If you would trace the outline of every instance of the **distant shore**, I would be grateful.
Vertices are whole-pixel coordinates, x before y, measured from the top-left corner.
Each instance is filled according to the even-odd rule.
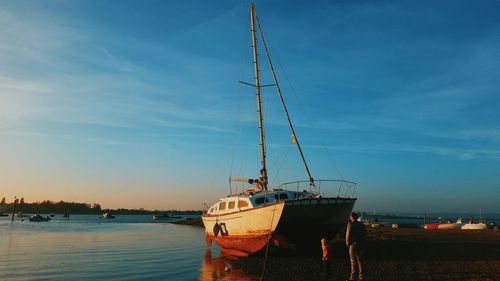
[[[204,227],[203,223],[201,219],[187,219],[189,220],[184,220],[173,222],[172,223],[176,224],[187,225],[199,227]]]
[[[25,202],[23,197],[10,203],[6,201],[4,196],[0,202],[0,213],[11,214],[14,210],[14,213],[37,214],[65,214],[67,213],[75,215],[91,215],[95,214],[99,215],[106,212],[110,212],[117,215],[138,215],[170,213],[175,215],[179,214],[186,215],[202,215],[202,210],[149,210],[142,208],[136,209],[118,208],[116,209],[104,208],[98,203],[71,202],[46,200],[34,202]]]

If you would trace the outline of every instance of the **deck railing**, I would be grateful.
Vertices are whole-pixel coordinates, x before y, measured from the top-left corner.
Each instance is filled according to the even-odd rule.
[[[309,181],[297,181],[284,183],[275,188],[278,189],[284,189],[282,190],[301,192],[305,190],[315,193],[324,197],[336,197],[355,198],[356,187],[357,183],[351,181],[339,180],[314,180],[315,186],[311,186]]]

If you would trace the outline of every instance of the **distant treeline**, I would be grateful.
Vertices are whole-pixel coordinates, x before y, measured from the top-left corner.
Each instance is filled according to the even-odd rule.
[[[20,212],[30,214],[37,213],[46,214],[53,213],[57,213],[62,214],[68,212],[72,214],[98,214],[102,213],[100,204],[94,203],[93,204],[73,202],[65,202],[63,201],[55,202],[47,200],[40,202],[34,202],[30,203],[24,202],[24,198],[16,200],[15,208],[15,212],[18,213]],[[14,205],[13,203],[7,203],[4,197],[0,203],[0,212],[11,213]]]
[[[140,208],[142,209],[128,209],[120,208],[118,209],[104,209],[103,212],[110,212],[114,214],[127,214],[131,215],[136,214],[140,215],[141,214],[157,214],[170,213],[174,215],[178,214],[189,215],[201,215],[203,211],[199,210],[187,210],[183,211],[175,210],[147,210]]]
[[[96,203],[88,204],[90,203],[68,202],[61,201],[57,202],[47,200],[40,202],[34,202],[30,203],[24,202],[24,198],[16,200],[15,212],[18,213],[20,212],[28,214],[33,214],[37,213],[42,214],[51,214],[49,213],[62,214],[68,212],[71,214],[100,214],[106,212],[110,212],[114,214],[128,214],[132,215],[137,214],[153,214],[166,213],[177,214],[198,215],[202,213],[202,211],[196,210],[188,210],[184,211],[172,210],[168,210],[164,211],[160,210],[154,210],[154,211],[142,209],[126,209],[122,208],[116,209],[102,209],[100,204]],[[12,213],[13,202],[7,203],[4,197],[0,202],[0,213]]]

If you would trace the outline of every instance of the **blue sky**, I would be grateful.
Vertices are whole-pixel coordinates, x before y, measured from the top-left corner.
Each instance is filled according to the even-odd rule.
[[[106,207],[199,209],[203,202],[210,203],[228,192],[227,176],[257,177],[259,168],[254,89],[237,84],[237,80],[252,81],[252,72],[247,1],[5,1],[0,3],[0,197],[25,197],[27,201],[48,199],[57,200],[99,202]],[[500,3],[496,1],[330,1],[256,1],[256,7],[275,63],[282,88],[299,137],[316,179],[343,178],[359,182],[357,209],[370,211],[431,212],[451,211],[464,212],[500,212],[500,16]],[[263,92],[271,183],[302,179],[306,176],[295,149],[290,146],[290,134],[274,90],[268,87]],[[262,61],[263,84],[273,81]]]

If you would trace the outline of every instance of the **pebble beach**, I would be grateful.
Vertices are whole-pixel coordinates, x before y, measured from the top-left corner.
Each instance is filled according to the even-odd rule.
[[[406,228],[393,229],[388,227],[368,228],[368,234],[365,247],[365,280],[410,280],[489,281],[500,280],[500,230],[496,229],[482,230],[427,230],[419,228],[410,229]],[[278,249],[270,247],[266,259],[264,251],[249,257],[238,259],[230,257],[224,257],[233,267],[246,276],[245,280],[259,280],[264,271],[264,280],[345,280],[349,278],[350,268],[348,250],[341,235],[329,242],[332,274],[328,277],[321,261],[321,251],[320,240],[317,248],[304,252]],[[202,226],[199,222],[190,220],[189,225]],[[227,272],[226,277],[230,280],[231,273]]]
[[[368,235],[365,248],[365,280],[466,280],[470,281],[477,280],[489,281],[500,280],[500,230],[471,231],[453,230],[395,229],[386,228],[368,229]],[[265,271],[264,280],[346,280],[349,276],[350,268],[347,249],[344,244],[343,239],[339,238],[330,241],[332,276],[326,276],[321,261],[320,245],[318,240],[318,249],[313,249],[307,253],[271,249],[268,255]],[[234,266],[249,274],[258,276],[262,275],[264,255],[258,255],[242,259],[232,261]]]

